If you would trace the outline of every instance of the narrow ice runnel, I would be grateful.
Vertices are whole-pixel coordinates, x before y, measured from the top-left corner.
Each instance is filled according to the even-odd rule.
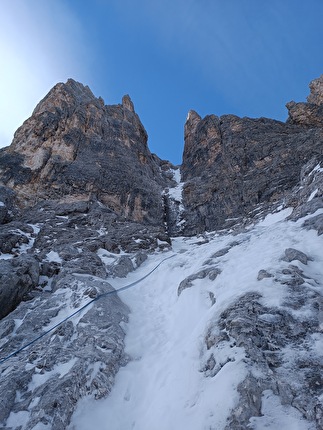
[[[180,203],[181,207],[182,205],[182,192],[184,183],[181,180],[181,176],[180,169],[172,169],[173,177],[177,184],[175,187],[170,187],[168,193],[169,197],[174,200]]]
[[[183,198],[182,196],[184,184],[181,180],[181,175],[179,167],[178,169],[170,169],[170,173],[171,173],[176,184],[175,186],[171,187],[165,189],[163,194],[166,196],[168,204],[167,215],[166,217],[171,219],[170,223],[174,229],[173,232],[176,232],[176,234],[179,234],[186,222],[185,218],[183,218],[184,212]]]

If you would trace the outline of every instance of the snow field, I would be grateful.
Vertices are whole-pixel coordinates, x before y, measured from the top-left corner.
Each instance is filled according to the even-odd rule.
[[[99,430],[177,430],[182,428],[188,430],[223,430],[231,410],[238,402],[237,386],[245,378],[247,371],[243,349],[233,346],[218,345],[207,350],[205,337],[210,326],[216,331],[216,323],[222,312],[240,296],[248,292],[260,292],[264,306],[282,306],[288,288],[271,278],[257,280],[259,269],[276,272],[289,264],[281,260],[287,247],[292,247],[304,252],[312,259],[306,266],[298,261],[292,261],[313,279],[323,280],[323,237],[312,230],[299,229],[304,219],[295,223],[285,220],[291,211],[288,209],[269,215],[260,223],[253,226],[248,231],[235,236],[231,234],[222,235],[208,234],[208,243],[198,245],[199,238],[174,238],[172,252],[176,256],[165,262],[150,276],[135,287],[120,294],[120,298],[131,308],[129,324],[126,329],[126,352],[132,360],[117,373],[114,389],[109,397],[98,401],[88,398],[81,400],[73,417],[70,429],[85,430],[92,428]],[[263,396],[263,417],[253,418],[249,427],[255,430],[268,429],[277,429],[277,423],[284,424],[282,428],[304,430],[313,428],[302,421],[297,409],[281,407],[278,398],[267,391]],[[127,280],[115,280],[111,283],[116,289],[143,276],[169,253],[155,253],[136,271],[128,275]],[[197,279],[178,296],[177,289],[182,280],[208,266],[216,266],[222,270],[215,280]],[[203,368],[211,353],[222,366],[215,376],[206,378]],[[229,246],[229,252],[214,259],[214,253]],[[314,339],[319,351],[323,341],[323,333]],[[216,301],[213,305],[209,292],[214,294]],[[310,287],[322,289],[322,283]],[[286,421],[279,421],[283,413]]]

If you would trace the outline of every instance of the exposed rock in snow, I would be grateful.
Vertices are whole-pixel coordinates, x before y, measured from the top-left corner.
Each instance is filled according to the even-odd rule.
[[[308,256],[302,252],[293,248],[287,248],[285,251],[285,255],[283,258],[285,261],[290,262],[297,260],[306,265],[308,260]]]
[[[179,296],[182,292],[182,291],[188,288],[192,287],[193,283],[194,280],[199,279],[203,279],[207,277],[211,280],[214,280],[221,272],[220,268],[214,267],[209,267],[200,271],[189,276],[182,281],[181,282],[178,288],[178,294]]]
[[[0,283],[1,287],[0,292],[0,300],[1,304],[0,311],[0,318],[2,318],[12,311],[23,299],[28,299],[30,293],[38,287],[39,275],[39,263],[32,255],[23,255],[11,260],[0,260]]]
[[[128,320],[128,309],[115,294],[103,298],[64,324],[58,327],[44,338],[1,365],[0,390],[2,394],[1,401],[0,421],[7,428],[22,428],[28,430],[41,425],[41,428],[65,429],[78,399],[87,394],[92,394],[96,398],[100,398],[110,393],[116,372],[127,360],[123,352],[124,329],[120,326]],[[24,302],[10,315],[10,319],[3,319],[0,323],[2,357],[10,353],[31,341],[88,302],[94,296],[114,289],[106,282],[89,276],[84,278],[68,275],[57,282],[55,293],[40,294],[31,302]]]

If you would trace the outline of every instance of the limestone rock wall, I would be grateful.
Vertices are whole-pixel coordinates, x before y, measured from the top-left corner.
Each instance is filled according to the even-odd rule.
[[[58,83],[37,106],[32,115],[16,132],[11,146],[0,152],[0,183],[16,191],[20,203],[25,206],[30,206],[42,200],[53,199],[63,202],[98,200],[120,215],[135,221],[146,221],[152,224],[160,224],[162,220],[162,205],[161,192],[163,181],[156,157],[152,156],[147,145],[147,134],[138,116],[134,111],[134,106],[129,96],[124,97],[121,105],[106,106],[101,98],[96,98],[88,88],[70,79],[66,84]]]
[[[292,102],[287,105],[289,110],[289,120],[285,123],[265,118],[253,119],[227,115],[221,116],[209,115],[202,119],[196,112],[190,111],[185,127],[185,145],[181,170],[182,178],[185,183],[183,190],[183,201],[185,209],[186,225],[184,231],[188,235],[225,226],[233,218],[247,215],[257,204],[275,201],[299,181],[302,166],[314,156],[323,156],[323,102],[322,98],[323,82],[322,77],[310,83],[311,93],[306,104]]]

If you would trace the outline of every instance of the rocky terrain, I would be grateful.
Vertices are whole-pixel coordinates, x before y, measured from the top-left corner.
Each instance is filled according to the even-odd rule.
[[[190,378],[201,377],[199,384],[215,400],[209,410],[197,410],[196,416],[206,414],[202,421],[186,420],[186,406],[178,406],[177,428],[245,429],[278,428],[271,409],[278,410],[284,428],[323,429],[323,300],[323,77],[312,81],[307,103],[287,103],[289,115],[286,123],[264,118],[256,119],[209,115],[202,119],[194,110],[189,112],[184,132],[185,142],[182,166],[175,166],[151,153],[147,144],[147,134],[128,95],[120,105],[107,106],[85,86],[72,80],[56,85],[37,106],[32,115],[16,132],[12,144],[0,151],[0,429],[66,429],[71,422],[78,429],[73,413],[84,399],[114,398],[120,386],[114,379],[136,362],[145,363],[144,350],[137,354],[144,358],[137,360],[127,345],[131,340],[131,315],[138,316],[138,333],[149,340],[149,334],[140,331],[145,325],[139,317],[154,309],[150,321],[161,312],[163,289],[139,305],[115,294],[114,290],[147,278],[150,288],[165,279],[172,304],[167,303],[161,321],[172,320],[172,309],[180,309],[175,315],[186,315],[195,302],[185,302],[189,294],[202,294],[207,305],[196,324],[203,326],[198,335],[198,370]],[[217,402],[220,380],[230,366],[237,366],[232,402],[226,408]],[[138,405],[130,403],[127,426],[113,428],[127,429],[136,422],[140,429],[170,430],[171,426],[156,418],[157,410],[150,412],[158,424],[131,415]],[[152,282],[146,275],[168,256],[171,261],[151,276]],[[174,314],[174,328],[165,336],[171,338],[179,323]],[[220,409],[226,412],[221,419],[216,417]],[[192,312],[188,325],[198,317]],[[76,311],[75,317],[58,324]],[[177,338],[171,350],[180,346]],[[229,292],[222,297],[224,284]],[[168,363],[166,355],[160,362]],[[96,428],[106,428],[98,422]],[[188,243],[191,251],[184,251]]]
[[[183,204],[186,209],[185,218],[187,222],[184,231],[190,234],[218,228],[228,224],[227,219],[246,216],[257,204],[277,201],[283,197],[287,190],[296,185],[299,180],[301,168],[313,157],[322,158],[323,125],[322,100],[313,94],[321,88],[313,84],[309,103],[288,103],[289,117],[287,123],[264,118],[257,119],[241,118],[231,115],[221,116],[209,115],[202,119],[196,112],[190,111],[185,127],[185,144],[183,162],[181,167],[182,177],[185,184],[183,190]]]

